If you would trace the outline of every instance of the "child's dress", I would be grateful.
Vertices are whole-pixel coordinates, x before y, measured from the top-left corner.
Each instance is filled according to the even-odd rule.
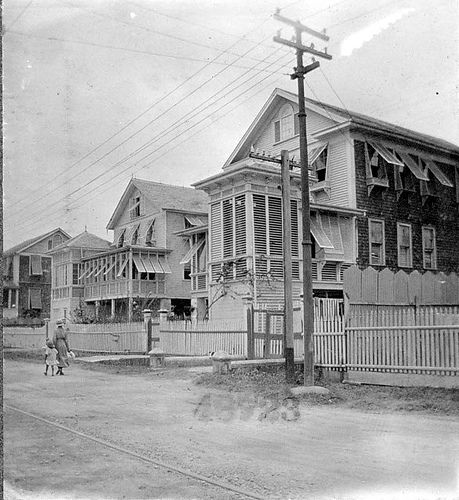
[[[49,366],[57,366],[58,364],[57,357],[58,351],[54,348],[46,347],[45,352],[46,356],[46,364]]]

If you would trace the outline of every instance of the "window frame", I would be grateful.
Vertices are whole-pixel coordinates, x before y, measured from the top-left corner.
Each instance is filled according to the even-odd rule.
[[[29,257],[29,275],[32,276],[42,276],[43,274],[43,266],[42,257],[41,255],[31,254]],[[40,263],[39,264],[40,272],[38,272],[34,273],[33,270],[32,259],[34,258],[38,258]]]
[[[437,270],[437,250],[436,235],[436,231],[434,227],[430,226],[422,226],[422,241],[423,263],[423,268],[430,270]],[[432,231],[433,235],[432,241],[433,239],[432,260],[433,264],[429,268],[426,264],[426,248],[424,234],[425,236],[426,231]]]
[[[299,120],[294,117],[299,113],[295,113],[293,108],[291,104],[284,104],[279,111],[277,118],[273,121],[274,131],[274,144],[296,137],[299,133]]]
[[[369,253],[369,264],[373,266],[386,266],[386,260],[385,237],[385,221],[382,219],[372,218],[368,218],[368,231]],[[381,254],[381,262],[377,263],[373,261],[373,254],[372,249],[374,244],[380,244],[377,242],[372,242],[372,232],[371,230],[374,223],[382,225],[382,231]]]
[[[405,268],[413,268],[413,246],[412,229],[412,225],[408,223],[397,222],[397,261],[398,267]],[[400,231],[403,227],[407,227],[409,230],[409,235],[410,243],[409,247],[403,247],[405,248],[409,248],[410,253],[409,256],[409,264],[405,265],[406,264],[401,264],[401,251],[400,253],[401,245],[401,231]]]

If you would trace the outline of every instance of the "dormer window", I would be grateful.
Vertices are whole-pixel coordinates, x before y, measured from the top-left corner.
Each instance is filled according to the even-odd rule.
[[[276,143],[293,137],[299,133],[298,115],[294,115],[293,109],[290,104],[287,104],[282,107],[278,116],[278,119],[274,121],[274,142]]]
[[[131,219],[133,219],[139,217],[141,213],[140,206],[140,196],[135,196],[131,201],[130,211],[130,215]]]

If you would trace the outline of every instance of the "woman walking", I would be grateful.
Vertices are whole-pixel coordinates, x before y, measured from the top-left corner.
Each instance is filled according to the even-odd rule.
[[[70,350],[67,339],[67,335],[63,328],[63,321],[59,319],[56,323],[57,328],[54,332],[53,343],[58,353],[57,357],[58,365],[58,369],[55,375],[64,375],[63,368],[69,367],[68,358],[68,354]]]

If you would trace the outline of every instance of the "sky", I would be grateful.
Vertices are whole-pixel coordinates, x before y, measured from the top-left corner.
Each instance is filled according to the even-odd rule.
[[[293,31],[272,18],[276,8],[286,17],[297,20],[318,31],[326,27],[330,42],[305,37],[303,42],[314,42],[317,50],[326,47],[333,60],[321,60],[321,67],[307,75],[306,96],[368,115],[459,144],[458,70],[459,66],[459,3],[455,0],[250,0],[3,0],[3,100],[4,154],[3,163],[4,249],[59,226],[73,236],[85,230],[112,240],[105,227],[131,177],[185,186],[217,174],[275,87],[296,92],[296,82],[289,77],[296,60],[293,49],[274,43],[271,38],[282,28],[281,36],[290,40]]]

